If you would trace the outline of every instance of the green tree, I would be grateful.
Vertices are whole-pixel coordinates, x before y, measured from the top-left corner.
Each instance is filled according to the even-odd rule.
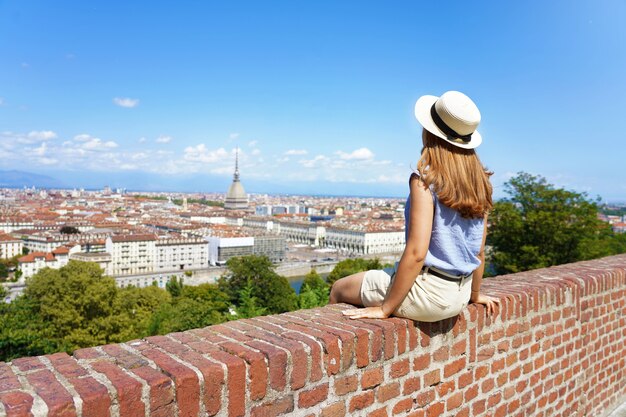
[[[279,275],[274,271],[273,266],[269,259],[265,256],[249,255],[251,256],[235,257],[227,261],[227,271],[218,281],[219,288],[227,294],[231,302],[236,305],[239,301],[241,291],[250,281],[253,287],[252,296],[258,299],[259,307],[265,309],[268,314],[275,314],[294,310],[297,306],[297,296],[286,278]]]
[[[0,303],[2,303],[4,302],[4,298],[6,297],[8,293],[4,286],[0,285]]]
[[[8,272],[9,272],[7,267],[4,263],[0,263],[0,279],[4,279],[8,277]]]
[[[65,234],[80,234],[80,230],[77,228],[73,226],[64,226],[60,228],[60,233]]]
[[[266,309],[259,306],[259,299],[253,295],[254,289],[252,281],[248,280],[245,286],[239,291],[239,298],[235,310],[235,315],[230,319],[237,319],[250,318],[260,316],[266,314]]]
[[[550,184],[543,177],[521,172],[505,184],[505,189],[510,197],[494,204],[494,209],[490,217],[488,243],[491,247],[491,265],[497,274],[511,273],[605,256],[624,251],[623,239],[615,236],[608,224],[598,219],[598,207],[596,202],[589,199],[586,194],[557,188]]]
[[[356,259],[346,259],[338,263],[331,272],[326,281],[331,285],[339,279],[358,272],[377,269],[382,269],[382,265],[378,259],[374,259],[370,260],[366,259],[354,258]]]
[[[183,290],[183,279],[175,276],[172,276],[168,282],[166,284],[166,289],[172,296],[173,297],[177,297],[181,295]]]
[[[163,303],[151,318],[148,328],[149,334],[163,334],[176,331],[182,331],[194,328],[199,328],[220,323],[225,321],[228,310],[229,304],[228,296],[218,289],[217,285],[213,284],[202,284],[198,286],[184,286],[180,295],[172,300],[172,303]]]
[[[330,287],[322,278],[314,268],[304,278],[298,297],[298,304],[299,308],[304,309],[318,307],[326,305],[328,303]]]

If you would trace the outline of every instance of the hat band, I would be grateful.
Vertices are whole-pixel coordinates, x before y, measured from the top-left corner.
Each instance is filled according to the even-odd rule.
[[[446,134],[449,140],[456,141],[456,139],[460,139],[464,143],[468,143],[471,141],[472,133],[465,135],[460,135],[446,124],[440,117],[436,111],[435,104],[433,104],[430,111],[432,119],[435,124],[442,132]]]

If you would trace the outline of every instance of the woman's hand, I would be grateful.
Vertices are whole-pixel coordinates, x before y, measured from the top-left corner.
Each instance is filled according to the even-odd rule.
[[[500,303],[499,299],[482,294],[479,294],[475,299],[473,298],[471,299],[472,303],[481,304],[486,306],[487,314],[491,315],[496,313],[496,309]]]
[[[343,315],[347,316],[351,319],[364,318],[388,318],[389,316],[383,310],[381,306],[371,307],[361,308],[349,310],[343,310]]]

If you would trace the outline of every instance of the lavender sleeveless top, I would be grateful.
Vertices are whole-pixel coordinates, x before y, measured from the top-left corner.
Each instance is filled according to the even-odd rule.
[[[434,267],[454,275],[470,275],[480,264],[480,260],[477,256],[481,248],[484,226],[484,219],[465,219],[456,211],[446,206],[439,201],[435,192],[431,189],[434,206],[434,214],[432,231],[428,250],[424,265]],[[405,206],[405,240],[408,241],[410,217],[410,195]]]

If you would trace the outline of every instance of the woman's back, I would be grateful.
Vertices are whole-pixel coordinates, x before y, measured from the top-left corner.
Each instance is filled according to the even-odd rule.
[[[484,218],[467,219],[461,216],[459,212],[446,206],[440,202],[435,193],[431,191],[433,196],[434,214],[431,236],[427,254],[424,262],[425,266],[433,267],[454,275],[468,275],[478,267],[481,261],[478,257],[481,248],[484,226]],[[405,238],[408,239],[410,223],[410,198],[407,198],[405,209]]]

